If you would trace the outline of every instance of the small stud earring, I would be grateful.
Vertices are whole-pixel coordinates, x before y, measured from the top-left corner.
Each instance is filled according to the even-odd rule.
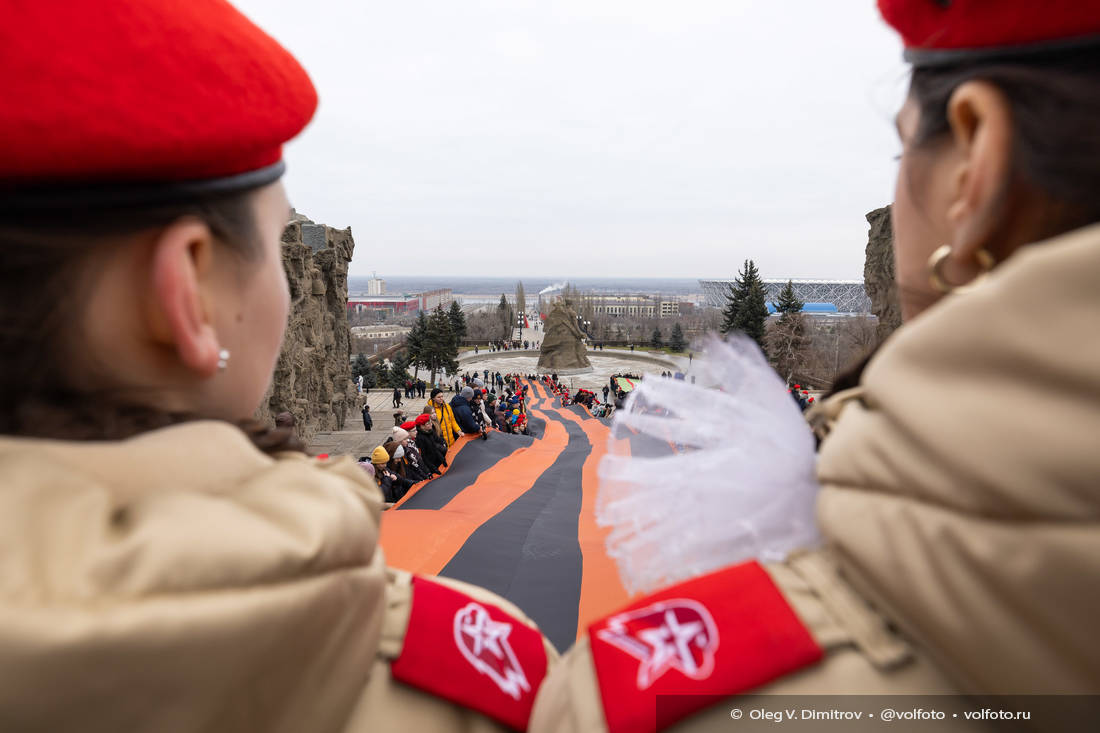
[[[221,349],[218,354],[219,360],[218,358],[217,366],[219,370],[225,370],[228,365],[228,361],[230,357],[230,352],[226,349]]]

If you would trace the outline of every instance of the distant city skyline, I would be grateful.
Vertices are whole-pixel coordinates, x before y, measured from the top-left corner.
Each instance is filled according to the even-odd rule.
[[[692,279],[688,278],[579,278],[572,280],[552,281],[544,277],[521,278],[529,304],[535,302],[547,291],[558,291],[567,284],[577,287],[581,292],[607,298],[636,296],[722,308],[725,304],[732,280],[725,278]],[[516,281],[508,278],[494,277],[472,277],[394,276],[384,295],[373,293],[367,287],[373,278],[358,276],[349,276],[349,302],[362,303],[373,300],[399,303],[401,309],[413,304],[418,296],[433,295],[441,289],[468,304],[478,305],[496,302],[501,294],[513,302]],[[795,294],[810,311],[818,313],[832,312],[840,314],[869,313],[871,305],[862,279],[774,278],[764,276],[768,302],[775,302],[785,284],[793,281]]]
[[[385,285],[386,293],[392,293],[399,290],[468,287],[494,290],[511,295],[517,282],[523,282],[527,295],[537,294],[545,286],[570,284],[583,289],[592,287],[619,290],[635,287],[644,288],[657,288],[669,292],[687,287],[694,292],[702,292],[702,283],[720,280],[733,280],[735,273],[727,277],[714,276],[710,277],[607,277],[529,276],[490,276],[430,275],[422,274],[377,276]],[[373,276],[349,275],[349,288],[365,290]],[[804,278],[764,273],[762,278],[768,281],[805,280],[826,280],[822,278]],[[835,278],[839,281],[854,281],[863,282],[863,277],[855,278]]]
[[[535,276],[527,277],[423,275],[382,277],[380,273],[378,277],[386,282],[386,292],[390,294],[445,288],[450,288],[457,293],[503,293],[511,297],[517,281],[523,281],[527,297],[535,297],[543,290],[549,287],[570,284],[585,290],[603,290],[624,292],[633,290],[674,294],[679,293],[702,293],[699,278],[650,278],[646,277],[626,278],[609,277],[603,278],[583,277],[579,278]],[[370,276],[349,275],[349,293],[367,292]]]
[[[306,7],[290,0],[238,0],[237,5],[299,57],[318,87],[321,102],[317,117],[303,135],[286,147],[288,193],[295,208],[316,221],[354,231],[357,250],[349,272],[355,275],[424,273],[509,276],[514,272],[617,273],[630,276],[733,277],[746,257],[774,276],[843,279],[860,278],[867,233],[865,213],[891,202],[898,147],[891,120],[904,93],[906,68],[900,59],[900,42],[878,17],[873,3],[823,3],[812,0],[705,0],[683,5],[654,0],[474,0],[460,4],[429,0],[392,3],[315,0]]]

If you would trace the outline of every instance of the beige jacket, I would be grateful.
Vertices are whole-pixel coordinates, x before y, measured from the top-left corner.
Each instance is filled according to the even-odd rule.
[[[389,660],[399,654],[410,610],[409,576],[387,569],[377,544],[381,497],[376,487],[350,458],[321,462],[295,454],[273,459],[256,451],[239,430],[219,422],[197,422],[157,431],[123,442],[79,443],[3,438],[0,446],[0,730],[85,731],[487,731],[500,729],[486,717],[390,680]],[[491,601],[523,619],[517,608],[494,596]],[[484,600],[491,595],[465,585],[462,589]]]
[[[826,654],[824,661],[753,691],[760,693],[1100,693],[1100,636],[1094,632],[1100,613],[1100,225],[1021,250],[971,293],[949,297],[895,334],[871,361],[859,387],[820,406],[819,415],[832,429],[820,452],[818,517],[828,546],[824,551],[796,556],[768,571]],[[532,721],[532,730],[595,731],[606,729],[587,640],[566,654],[540,692]],[[718,706],[689,720],[683,730],[729,729],[729,706]]]

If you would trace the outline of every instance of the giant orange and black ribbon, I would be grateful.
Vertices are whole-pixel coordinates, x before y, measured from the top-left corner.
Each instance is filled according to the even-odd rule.
[[[595,418],[582,406],[558,407],[545,385],[530,381],[529,419],[532,437],[494,432],[487,441],[462,439],[452,447],[447,472],[442,476],[416,487],[383,517],[381,541],[389,565],[419,573],[438,574],[477,584],[508,598],[526,612],[560,651],[569,647],[591,622],[617,609],[630,599],[605,548],[606,530],[596,524],[597,467],[608,446],[609,429],[606,421]]]

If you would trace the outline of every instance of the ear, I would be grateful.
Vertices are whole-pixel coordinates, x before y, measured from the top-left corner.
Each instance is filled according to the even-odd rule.
[[[151,266],[154,291],[150,321],[154,339],[176,352],[181,362],[202,377],[212,376],[217,370],[219,342],[213,323],[208,294],[203,290],[213,268],[214,244],[212,233],[204,223],[191,219],[182,219],[166,227],[154,240]]]
[[[951,130],[957,161],[952,172],[951,199],[947,214],[952,233],[952,246],[955,258],[960,263],[973,263],[979,250],[986,248],[1003,216],[1012,165],[1012,136],[1011,107],[1006,97],[996,86],[984,81],[970,81],[959,86],[953,93],[947,105],[947,119]]]

